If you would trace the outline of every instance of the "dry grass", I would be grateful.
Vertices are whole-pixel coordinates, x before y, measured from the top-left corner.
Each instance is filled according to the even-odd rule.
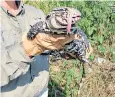
[[[106,62],[102,64],[98,64],[94,62],[93,65],[94,65],[93,67],[94,71],[88,75],[87,75],[82,87],[80,89],[80,93],[78,97],[115,97],[115,62],[114,64],[108,61],[108,63],[106,60]]]

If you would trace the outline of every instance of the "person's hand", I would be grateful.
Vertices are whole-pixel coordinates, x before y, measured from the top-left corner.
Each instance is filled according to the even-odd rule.
[[[27,34],[24,34],[22,37],[23,46],[27,55],[29,56],[33,56],[37,54],[41,54],[45,49],[44,47],[40,46],[38,46],[35,42],[34,44],[34,40],[28,40],[27,38]]]
[[[28,40],[27,38],[27,34],[23,35],[22,39],[23,43],[23,46],[28,56],[32,56],[43,53],[45,50],[57,50],[62,49],[64,45],[70,42],[75,39],[79,39],[80,38],[77,34],[73,35],[54,35],[43,33],[38,33],[34,39],[32,40]]]

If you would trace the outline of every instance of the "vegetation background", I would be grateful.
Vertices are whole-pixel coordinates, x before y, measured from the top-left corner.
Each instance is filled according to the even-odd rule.
[[[84,30],[94,49],[94,53],[90,56],[90,61],[94,61],[96,57],[99,57],[104,58],[112,62],[113,63],[115,63],[115,1],[74,1],[76,0],[72,1],[40,1],[36,0],[36,1],[25,0],[24,2],[27,4],[29,4],[41,9],[42,9],[45,14],[46,14],[54,8],[57,7],[62,6],[66,6],[73,7],[79,9],[82,14],[82,19],[75,25],[78,25]],[[51,63],[50,69],[50,73],[49,92],[49,97],[77,97],[78,85],[82,77],[83,73],[83,68],[79,61],[77,60],[64,60],[63,58],[63,60],[55,62],[56,63]],[[76,69],[76,66],[80,67],[80,69]]]

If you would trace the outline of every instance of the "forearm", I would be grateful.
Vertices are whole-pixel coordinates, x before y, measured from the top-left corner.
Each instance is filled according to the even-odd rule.
[[[47,49],[49,50],[53,50],[60,49],[66,44],[70,42],[76,38],[77,39],[79,38],[75,35],[54,35],[42,33],[41,33],[37,35],[35,41],[38,45],[42,46]]]
[[[43,53],[45,50],[57,50],[62,49],[64,45],[70,42],[75,39],[79,39],[79,36],[76,34],[72,35],[74,34],[70,35],[55,35],[43,33],[38,33],[34,39],[32,40],[28,40],[27,38],[27,34],[23,35],[23,39],[22,37],[23,43],[23,47],[25,48],[25,52],[26,52],[28,56],[34,56],[34,55]]]
[[[2,42],[1,47],[1,57],[2,55],[1,60],[1,80],[0,84],[1,84],[0,86],[3,86],[9,83],[10,81],[11,80],[12,80],[18,77],[26,72],[26,71],[29,67],[29,65],[28,65],[31,61],[31,60],[26,54],[24,50],[24,49],[21,44],[17,44],[12,46],[8,48],[7,49],[4,45],[4,42]]]

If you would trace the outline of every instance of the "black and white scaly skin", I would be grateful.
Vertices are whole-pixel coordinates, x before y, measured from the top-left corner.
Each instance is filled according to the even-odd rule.
[[[73,27],[72,30],[73,33],[76,34],[80,35],[80,39],[78,40],[73,40],[77,42],[77,41],[82,43],[80,44],[84,44],[82,45],[86,47],[83,48],[88,48],[89,46],[89,40],[88,40],[86,35],[84,31],[79,28],[81,27]]]
[[[86,54],[86,50],[89,46],[89,42],[86,35],[85,34],[80,28],[76,27],[72,27],[71,31],[72,31],[73,34],[78,34],[80,37],[80,39],[73,40],[73,41],[65,45],[64,49],[60,50],[61,51],[56,51],[56,50],[51,52],[51,55],[55,57],[56,59],[60,59],[58,58],[61,57],[59,58],[64,57],[65,54],[67,54],[73,57],[73,58],[77,58],[82,61],[87,61],[87,59],[85,60],[84,58],[83,60],[83,56],[87,55]],[[50,33],[50,30],[47,29],[47,25],[45,24],[46,23],[41,21],[35,24],[36,25],[31,26],[31,30],[30,28],[28,35],[27,33],[27,38],[30,40],[34,39],[36,35],[40,32],[41,34],[41,32],[44,33]]]
[[[35,37],[39,32],[43,32],[45,29],[44,25],[45,27],[45,23],[42,21],[38,22],[36,24],[32,25],[28,33],[27,32],[27,36],[28,40],[33,40]]]
[[[89,48],[89,42],[86,35],[85,34],[81,29],[75,26],[75,24],[81,15],[79,11],[73,8],[63,7],[58,7],[60,8],[56,8],[51,11],[46,17],[46,21],[44,22],[42,21],[38,22],[32,26],[27,35],[27,38],[30,40],[34,39],[37,34],[40,33],[59,34],[63,34],[63,33],[67,34],[68,23],[72,24],[71,25],[70,29],[71,31],[70,35],[71,34],[78,34],[80,37],[80,39],[73,40],[73,41],[65,45],[64,49],[60,50],[61,51],[56,51],[56,50],[51,52],[51,54],[55,57],[60,57],[58,56],[62,57],[65,54],[69,54],[71,56],[75,58],[79,58],[77,59],[88,61],[84,59],[84,57],[86,54],[86,49]],[[70,19],[70,20],[67,19],[71,18]]]
[[[33,40],[36,36],[38,33],[51,33],[51,32],[47,27],[47,26],[46,22],[42,21],[38,21],[40,22],[35,23],[37,24],[31,25],[31,27],[28,33],[27,32],[27,36],[28,40]]]
[[[78,10],[74,8],[64,7],[57,7],[59,8],[55,8],[50,12],[49,13],[46,17],[45,23],[44,21],[40,21],[33,25],[31,27],[27,35],[27,38],[30,40],[34,39],[37,34],[42,32],[43,33],[58,34],[66,34],[68,33],[67,28],[68,28],[68,24],[72,26],[76,24],[75,23],[80,19],[81,14]],[[68,20],[69,19],[71,20]]]
[[[77,27],[73,27],[72,30],[73,33],[80,35],[81,38],[79,39],[74,40],[71,42],[65,45],[63,49],[59,51],[55,51],[57,50],[51,52],[51,56],[52,54],[55,58],[59,57],[57,58],[62,57],[64,57],[65,54],[66,56],[66,54],[71,56],[72,58],[76,58],[82,61],[88,61],[86,60],[88,59],[85,60],[84,56],[86,55],[86,50],[89,46],[89,42],[86,35],[85,34],[81,29]]]

